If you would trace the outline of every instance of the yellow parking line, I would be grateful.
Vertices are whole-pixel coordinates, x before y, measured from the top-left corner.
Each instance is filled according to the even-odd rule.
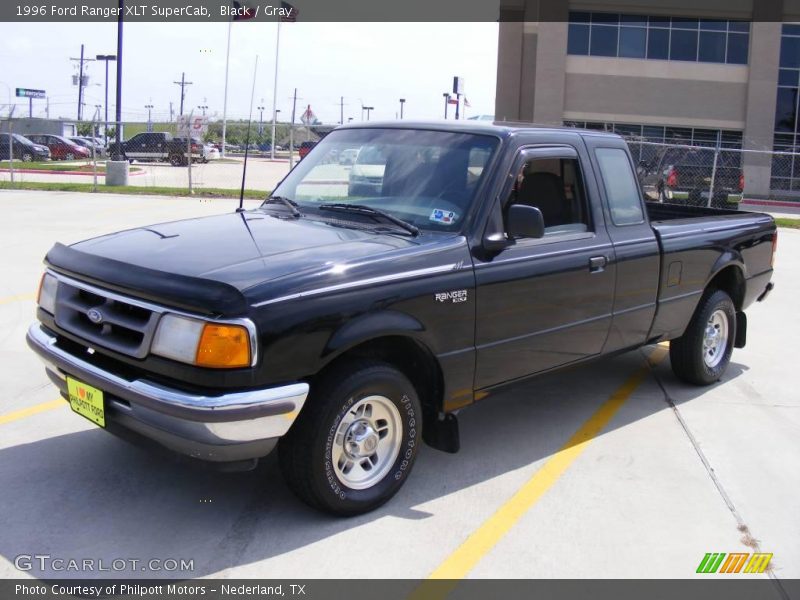
[[[473,533],[430,574],[429,579],[460,579],[465,577],[476,565],[511,529],[524,515],[554,484],[590,444],[648,375],[650,367],[661,361],[667,355],[667,347],[660,345],[648,356],[648,363],[636,371],[573,435],[520,489]],[[437,598],[444,589],[437,587]]]
[[[21,294],[9,296],[0,299],[0,305],[5,304],[24,301],[33,300],[37,297],[35,293],[28,293],[26,294]]]
[[[36,414],[64,406],[66,405],[65,399],[60,398],[59,399],[39,404],[0,416],[0,425],[7,424]]]

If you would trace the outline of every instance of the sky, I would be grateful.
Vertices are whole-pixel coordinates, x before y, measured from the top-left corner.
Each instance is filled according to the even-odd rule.
[[[444,116],[444,92],[452,90],[452,76],[463,76],[470,107],[466,115],[493,114],[496,83],[498,23],[298,23],[281,24],[277,103],[280,121],[290,119],[293,90],[298,88],[297,119],[309,104],[317,117],[325,123],[338,123],[340,97],[344,97],[344,121],[362,119],[361,105],[374,106],[370,120],[396,119],[400,98],[405,98],[404,118],[432,119]],[[187,82],[185,112],[207,104],[210,118],[222,117],[226,46],[228,23],[129,23],[124,26],[123,121],[147,121],[147,104],[152,104],[153,121],[168,119],[170,100],[177,115],[181,89],[175,83],[185,71]],[[27,99],[14,97],[14,87],[45,89],[49,97],[50,116],[76,119],[78,88],[71,83],[77,67],[81,43],[85,44],[85,57],[116,53],[116,23],[0,23],[0,106],[8,103],[6,86],[11,88],[12,102],[17,103],[16,114],[28,115]],[[263,119],[268,121],[272,105],[277,27],[275,23],[238,22],[232,25],[228,103],[229,118],[248,117],[256,54],[258,58],[253,117],[259,119],[258,105],[266,106]],[[95,61],[86,67],[90,80],[85,92],[85,119],[104,103],[104,64]],[[109,114],[113,119],[115,67],[110,63]],[[33,100],[34,116],[45,116],[45,100]],[[0,112],[7,115],[7,105]]]

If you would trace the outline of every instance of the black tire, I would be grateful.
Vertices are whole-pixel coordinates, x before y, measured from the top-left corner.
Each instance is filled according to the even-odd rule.
[[[23,162],[32,162],[33,160],[33,155],[30,153],[27,152],[23,153],[21,158]]]
[[[315,383],[303,409],[291,429],[280,441],[278,450],[281,469],[288,486],[301,499],[314,508],[338,515],[348,516],[360,514],[373,510],[388,501],[401,487],[411,472],[421,440],[422,422],[420,402],[415,388],[403,374],[389,364],[373,361],[359,361],[342,365],[329,371]],[[337,431],[345,416],[353,417],[353,408],[369,396],[380,396],[391,401],[397,411],[402,429],[397,456],[381,479],[365,489],[354,489],[344,483],[333,464],[333,454]]]
[[[184,163],[184,157],[177,153],[169,154],[169,163],[173,166],[182,166]]]
[[[70,152],[67,152],[65,156],[65,160],[70,161],[74,160],[75,158],[74,154]]]
[[[736,335],[736,316],[735,307],[729,295],[722,290],[710,290],[702,298],[683,336],[670,342],[670,358],[673,371],[677,377],[689,383],[702,386],[709,385],[719,380],[725,372],[729,364]],[[718,312],[726,319],[727,334],[723,352],[715,364],[709,365],[705,359],[706,351],[704,344],[706,329],[712,316]]]

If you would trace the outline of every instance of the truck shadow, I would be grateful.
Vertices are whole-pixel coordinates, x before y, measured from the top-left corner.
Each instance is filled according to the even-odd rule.
[[[643,352],[635,352],[539,378],[492,397],[459,414],[462,452],[452,456],[423,446],[411,478],[391,502],[370,514],[347,519],[334,518],[305,507],[288,490],[282,481],[275,455],[269,456],[255,472],[226,474],[201,470],[145,452],[94,428],[3,449],[0,454],[0,503],[7,517],[0,540],[0,553],[11,565],[0,568],[2,577],[16,577],[15,562],[35,577],[77,578],[82,577],[201,577],[237,567],[236,576],[267,577],[260,560],[282,556],[281,575],[331,576],[338,561],[349,562],[343,551],[348,542],[386,528],[379,520],[402,519],[409,523],[381,539],[381,551],[401,555],[416,541],[416,523],[456,510],[448,496],[524,468],[523,482],[567,442],[574,433],[643,362]],[[676,404],[690,401],[708,390],[677,383],[665,360],[636,390],[605,429],[603,435],[670,408],[656,378],[667,385]],[[95,571],[60,570],[24,555],[45,555],[65,559],[95,559]],[[318,543],[331,543],[328,564],[310,565],[296,550]],[[153,559],[193,560],[192,569],[150,570],[146,562]],[[739,377],[747,368],[733,363],[720,387]],[[114,559],[141,561],[135,567],[128,561],[122,570],[114,570]],[[499,506],[507,497],[488,498],[493,506]],[[99,559],[109,571],[97,571]],[[493,492],[481,490],[482,502]],[[79,418],[64,411],[64,418]],[[378,529],[361,530],[369,524]]]

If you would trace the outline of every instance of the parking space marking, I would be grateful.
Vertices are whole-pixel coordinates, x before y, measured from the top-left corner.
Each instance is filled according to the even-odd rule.
[[[667,356],[668,348],[667,344],[660,344],[650,353],[645,364],[626,380],[571,437],[525,484],[473,533],[429,575],[429,579],[447,579],[454,580],[464,578],[476,565],[544,495],[583,452],[644,380],[652,368]]]
[[[42,403],[23,409],[18,410],[4,415],[0,415],[0,425],[7,424],[33,415],[67,405],[65,400],[60,398],[49,402]]]
[[[35,293],[28,293],[26,294],[20,294],[8,296],[0,299],[0,305],[17,302],[33,300],[37,297]]]

